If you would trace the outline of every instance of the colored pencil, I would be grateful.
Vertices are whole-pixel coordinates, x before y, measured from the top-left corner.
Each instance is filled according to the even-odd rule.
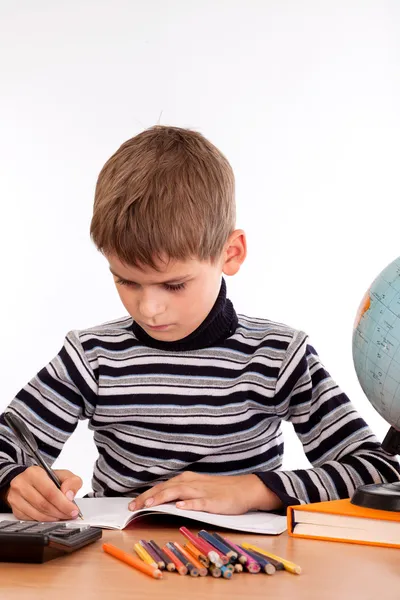
[[[207,555],[211,561],[219,567],[229,562],[229,559],[217,550],[217,548],[210,543],[203,537],[198,536],[198,540],[203,544],[207,551]]]
[[[158,568],[157,564],[154,560],[147,552],[141,544],[137,543],[135,545],[134,543],[134,548],[139,557],[146,563],[154,567]]]
[[[205,554],[203,554],[188,540],[185,545],[185,548],[200,562],[207,568],[209,567],[210,563],[209,559],[208,558]]]
[[[139,542],[146,551],[153,559],[154,561],[157,565],[160,570],[165,570],[165,562],[161,559],[157,553],[152,547],[146,540],[139,540]]]
[[[211,535],[217,540],[221,543],[220,544],[224,547],[224,552],[231,562],[235,562],[238,558],[237,552],[231,547],[227,544],[225,539],[220,535],[216,532],[213,532]]]
[[[236,552],[237,553],[239,552],[237,559],[242,565],[246,564],[247,560],[246,556],[244,556],[236,544],[234,549],[233,542],[227,538],[223,537],[224,542],[227,546],[231,548],[231,550]]]
[[[224,544],[222,544],[213,536],[205,530],[200,530],[198,534],[200,538],[208,543],[215,548],[219,555],[222,563],[224,565],[228,564],[230,560],[228,556],[226,555],[225,550],[229,551],[228,547]]]
[[[184,565],[184,566],[188,569],[190,576],[195,577],[199,576],[199,574],[198,570],[194,567],[193,563],[184,556],[177,547],[175,543],[173,542],[169,542],[168,541],[167,546],[177,557]]]
[[[256,555],[254,552],[249,549],[247,549],[247,554],[248,554],[259,564],[261,568],[266,574],[271,575],[275,574],[276,570],[275,566],[264,556],[260,555]]]
[[[108,543],[103,543],[102,548],[105,552],[109,554],[142,572],[154,578],[159,579],[163,578],[162,572],[157,568],[153,567],[139,559]]]
[[[236,564],[235,562],[234,568],[235,572],[239,573],[243,572],[243,565],[241,563],[237,562]]]
[[[251,573],[256,574],[254,573],[259,573],[261,569],[260,564],[244,551],[243,548],[238,546],[231,541],[230,542],[230,543],[240,556],[244,556],[246,560],[244,564],[245,568]]]
[[[221,569],[215,565],[213,564],[211,564],[209,568],[209,571],[213,577],[217,578],[221,577]]]
[[[221,568],[221,573],[223,578],[230,579],[231,579],[233,574],[233,570],[224,565]]]
[[[168,571],[175,571],[175,565],[171,560],[163,551],[154,540],[150,540],[148,543],[154,550],[165,564]]]
[[[182,563],[170,549],[166,546],[165,545],[162,549],[174,564],[178,573],[181,575],[187,575],[188,571],[187,567]]]
[[[182,527],[179,529],[182,534],[187,539],[197,548],[204,554],[208,557],[208,559],[218,567],[222,566],[222,562],[219,555],[213,546],[212,546],[200,538],[191,533],[186,527]]]
[[[274,566],[277,571],[280,570],[284,570],[284,566],[283,563],[274,559],[270,556],[269,555],[268,560],[268,561]],[[254,550],[252,550],[252,554],[256,556],[258,556],[262,558],[267,558],[266,555],[264,555]]]
[[[301,574],[301,567],[292,562],[282,558],[270,552],[256,546],[247,543],[243,543],[243,547],[247,549],[254,550],[264,555],[268,558],[272,558],[280,562],[284,565],[284,569],[294,574]]]
[[[181,546],[178,542],[175,542],[174,544],[184,557],[198,570],[199,574],[199,575],[203,577],[207,575],[208,571],[206,567],[201,563],[193,556],[188,552],[186,548]]]

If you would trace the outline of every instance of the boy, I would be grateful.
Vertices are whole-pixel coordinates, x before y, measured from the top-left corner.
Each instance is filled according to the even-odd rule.
[[[173,501],[181,508],[238,515],[249,510],[276,510],[294,504],[349,497],[359,484],[399,480],[398,462],[382,450],[376,438],[323,367],[304,333],[271,321],[237,315],[227,296],[223,274],[230,276],[237,273],[246,256],[245,232],[235,228],[234,176],[225,157],[199,133],[183,129],[157,126],[126,141],[104,166],[97,182],[91,232],[93,241],[106,258],[128,317],[82,331],[70,331],[59,354],[19,392],[8,408],[23,418],[35,437],[45,460],[52,464],[80,419],[88,419],[100,455],[94,467],[91,496],[132,496],[131,509]],[[83,483],[77,475],[61,470],[62,492],[19,448],[2,415],[0,422],[0,489],[5,506],[20,519],[53,520],[76,517],[76,507],[71,501]],[[279,425],[282,419],[291,421],[313,468],[287,472],[279,471],[284,447]]]

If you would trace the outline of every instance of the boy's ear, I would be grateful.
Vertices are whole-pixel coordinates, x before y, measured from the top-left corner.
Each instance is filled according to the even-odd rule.
[[[247,255],[247,245],[245,233],[243,230],[239,229],[232,232],[226,243],[224,253],[224,261],[222,268],[223,273],[229,276],[234,275],[238,272]]]

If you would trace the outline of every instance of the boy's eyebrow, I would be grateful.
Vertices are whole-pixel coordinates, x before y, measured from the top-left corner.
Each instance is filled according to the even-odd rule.
[[[188,275],[184,275],[165,281],[157,282],[157,285],[170,284],[176,283],[177,281],[181,282],[186,279],[190,278],[190,274],[186,274]],[[124,277],[123,277],[118,274],[110,267],[109,268],[110,272],[116,277],[129,283],[136,284],[136,282],[129,280]]]

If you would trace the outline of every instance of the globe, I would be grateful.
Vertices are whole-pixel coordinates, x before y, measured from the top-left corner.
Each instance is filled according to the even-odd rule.
[[[382,448],[391,455],[400,454],[400,256],[383,270],[372,283],[364,296],[357,313],[354,327],[352,343],[353,361],[359,382],[367,398],[377,411],[391,426],[382,443]],[[357,488],[350,501],[354,504],[368,508],[400,512],[400,481],[392,483],[368,484]]]
[[[371,284],[362,301],[357,314],[354,328],[352,344],[353,358],[356,373],[361,386],[367,398],[381,416],[397,430],[400,430],[400,256],[383,270]]]

